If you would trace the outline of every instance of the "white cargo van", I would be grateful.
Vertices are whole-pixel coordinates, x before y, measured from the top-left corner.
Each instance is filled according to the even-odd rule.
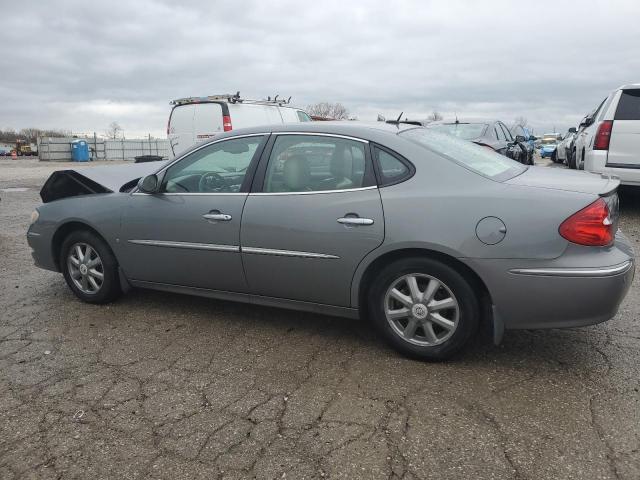
[[[603,103],[598,113],[597,117],[593,118],[594,126],[594,134],[590,140],[584,147],[584,169],[588,171],[615,175],[619,177],[622,184],[640,186],[640,84],[629,84],[621,87],[613,91]]]
[[[220,133],[235,129],[262,125],[303,122],[311,121],[310,117],[302,110],[289,105],[290,99],[278,100],[277,96],[272,100],[254,100],[242,99],[238,93],[234,95],[219,95],[204,97],[192,97],[175,100],[169,103],[173,106],[170,114],[167,129],[167,135],[173,155],[177,156],[196,144],[203,142]]]

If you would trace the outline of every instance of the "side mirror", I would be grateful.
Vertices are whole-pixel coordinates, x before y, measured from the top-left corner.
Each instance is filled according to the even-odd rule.
[[[158,176],[155,174],[150,174],[140,179],[138,183],[138,188],[141,192],[150,194],[156,192],[159,186]]]
[[[571,133],[576,133],[577,131],[578,130],[574,127],[570,127],[572,128],[569,128],[568,132]]]
[[[523,143],[527,141],[523,135],[516,135],[515,140],[518,143]]]
[[[529,135],[529,140],[534,141],[538,140],[538,138],[536,136],[532,135],[530,137]]]

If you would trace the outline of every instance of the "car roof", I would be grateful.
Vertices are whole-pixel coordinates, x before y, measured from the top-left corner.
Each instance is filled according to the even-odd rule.
[[[277,124],[251,127],[234,130],[215,136],[216,140],[224,137],[228,137],[245,134],[280,132],[321,133],[342,135],[371,140],[388,136],[394,136],[404,131],[423,127],[414,125],[402,124],[388,124],[384,122],[338,121],[323,121],[321,122],[308,122]]]
[[[617,90],[636,89],[640,89],[640,83],[634,83],[632,84],[628,84],[620,86]]]

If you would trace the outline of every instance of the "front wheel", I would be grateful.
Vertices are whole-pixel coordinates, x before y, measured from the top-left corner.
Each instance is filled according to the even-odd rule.
[[[111,250],[104,240],[89,231],[79,230],[68,235],[62,244],[61,253],[61,268],[66,282],[75,295],[84,302],[101,304],[110,302],[117,298],[122,292],[120,287],[117,262]]]
[[[470,284],[458,271],[439,261],[427,258],[407,258],[395,262],[385,267],[376,278],[369,292],[368,299],[369,312],[377,329],[392,347],[410,357],[426,360],[443,360],[450,357],[464,346],[477,328],[479,320],[479,302]]]

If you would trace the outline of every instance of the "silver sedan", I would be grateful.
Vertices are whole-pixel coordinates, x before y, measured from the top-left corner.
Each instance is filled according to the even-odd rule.
[[[614,316],[635,274],[633,249],[618,228],[617,180],[592,174],[525,166],[478,145],[420,127],[399,125],[326,122],[301,125],[282,125],[228,132],[190,150],[172,162],[88,168],[55,172],[40,191],[44,203],[35,210],[27,236],[37,266],[61,272],[74,295],[86,302],[107,303],[133,287],[161,290],[367,319],[393,347],[407,355],[425,359],[444,359],[461,349],[483,322],[492,327],[495,341],[499,342],[505,329],[572,327],[599,323]]]

